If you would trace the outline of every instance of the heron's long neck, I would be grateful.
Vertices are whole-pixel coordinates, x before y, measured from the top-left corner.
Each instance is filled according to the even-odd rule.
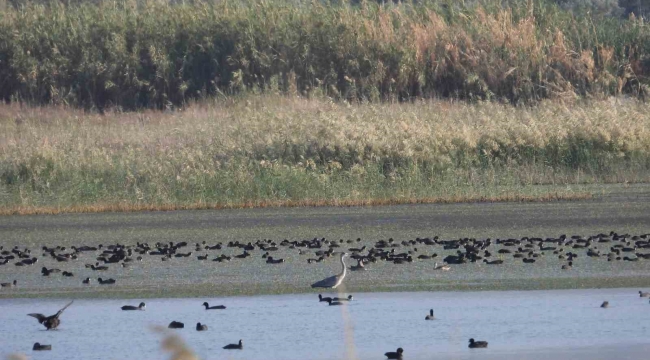
[[[342,269],[342,273],[341,271],[340,276],[345,276],[346,272],[346,266],[344,262],[344,256],[341,256],[340,261],[341,261]]]

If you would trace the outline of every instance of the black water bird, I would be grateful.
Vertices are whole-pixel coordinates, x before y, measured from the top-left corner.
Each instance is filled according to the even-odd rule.
[[[607,308],[609,307],[609,303],[608,301],[604,301],[601,305],[600,307],[603,308]]]
[[[388,359],[395,359],[399,360],[403,359],[403,350],[400,346],[395,352],[386,352],[385,355]]]
[[[109,279],[103,280],[102,278],[98,278],[98,282],[103,285],[106,284],[115,284],[116,282],[116,280],[111,278]]]
[[[50,350],[52,349],[51,345],[46,345],[36,342],[33,346],[32,350],[35,351],[39,351]]]
[[[12,287],[17,286],[17,282],[15,279],[13,282],[9,283],[1,283],[0,286],[4,288],[7,287]]]
[[[319,302],[328,302],[332,300],[332,298],[330,297],[324,297],[320,294],[318,295],[319,299]]]
[[[90,268],[95,271],[103,271],[108,270],[108,267],[106,266],[99,266],[98,267],[99,263],[94,264],[96,265],[91,265]]]
[[[56,329],[60,324],[59,316],[63,313],[65,309],[71,305],[75,301],[73,300],[62,308],[56,314],[49,316],[45,316],[39,313],[31,313],[26,315],[31,316],[38,320],[40,324],[43,324],[46,328],[48,330],[52,329]]]
[[[491,261],[489,261],[486,259],[484,259],[483,262],[489,265],[494,265],[503,264],[504,261],[500,259],[495,260]]]
[[[208,330],[208,326],[205,324],[201,324],[199,321],[196,326],[196,330],[199,331],[204,331]]]
[[[57,273],[62,271],[59,269],[47,269],[46,267],[42,267],[41,272],[42,275],[44,276],[48,276],[53,273]]]
[[[168,326],[168,328],[173,329],[180,329],[184,328],[184,323],[176,321],[172,321]]]
[[[222,309],[226,309],[226,306],[223,305],[209,306],[210,305],[206,302],[205,301],[202,305],[204,306],[206,310]]]
[[[243,343],[241,339],[240,339],[238,343],[239,344],[229,344],[223,347],[223,349],[243,349]]]
[[[278,264],[283,263],[286,261],[283,259],[273,259],[273,257],[269,256],[266,261],[266,263],[273,264]]]
[[[342,304],[344,303],[337,301],[333,301],[331,298],[328,302],[330,306],[344,305]]]
[[[428,314],[425,318],[425,320],[433,320],[435,319],[434,314],[434,313],[433,309],[430,309],[429,316]]]
[[[470,338],[468,347],[471,348],[487,348],[488,346],[488,342],[484,341],[476,341],[472,338]]]
[[[145,310],[146,305],[144,304],[146,303],[142,302],[139,305],[139,306],[126,305],[121,307],[121,310],[125,311],[136,310]]]

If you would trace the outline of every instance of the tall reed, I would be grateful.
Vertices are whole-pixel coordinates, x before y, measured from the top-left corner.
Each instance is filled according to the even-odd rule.
[[[620,99],[563,104],[548,100],[535,107],[516,107],[488,102],[470,103],[442,101],[424,101],[407,104],[374,103],[351,105],[323,98],[309,99],[272,95],[202,101],[188,106],[184,111],[108,112],[102,115],[60,107],[27,107],[14,104],[0,106],[0,209],[5,210],[42,207],[57,208],[109,209],[198,208],[283,205],[360,204],[439,201],[543,199],[583,192],[582,184],[650,182],[650,107],[642,102]]]
[[[64,104],[102,110],[112,107],[125,109],[178,107],[190,100],[245,91],[268,91],[311,96],[323,93],[334,98],[357,101],[400,100],[442,97],[469,99],[496,99],[515,103],[537,101],[547,98],[600,97],[624,93],[644,97],[648,88],[650,32],[642,20],[575,15],[543,0],[424,1],[382,5],[369,1],[358,3],[285,0],[246,0],[171,2],[163,0],[120,0],[40,4],[27,1],[19,7],[6,6],[0,14],[0,98],[40,104]]]

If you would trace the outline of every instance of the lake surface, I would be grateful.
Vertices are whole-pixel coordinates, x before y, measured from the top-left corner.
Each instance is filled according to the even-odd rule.
[[[61,315],[62,323],[57,331],[48,331],[27,313],[39,312],[50,315],[66,304],[68,300],[40,299],[0,299],[0,359],[12,353],[26,353],[33,359],[136,359],[141,360],[170,358],[160,350],[161,335],[151,330],[154,325],[166,325],[173,320],[185,322],[186,328],[172,331],[180,335],[201,359],[297,360],[312,359],[385,359],[383,353],[403,347],[405,359],[541,359],[550,358],[593,359],[643,359],[650,348],[650,304],[648,298],[639,298],[638,289],[612,289],[521,291],[353,293],[355,300],[344,306],[331,306],[319,302],[315,294],[216,298],[146,299],[146,311],[121,311],[120,306],[127,304],[137,305],[139,300],[78,300]],[[468,349],[467,344],[470,337],[490,342],[488,349]],[[53,350],[48,352],[31,352],[33,342],[52,344]],[[244,340],[244,350],[222,350],[223,345]],[[228,309],[207,311],[200,305],[206,300],[212,305],[224,304]],[[194,328],[198,321],[210,326],[207,332],[197,332]],[[437,319],[433,321],[423,320],[432,307]],[[605,310],[598,306],[606,299],[611,306]]]

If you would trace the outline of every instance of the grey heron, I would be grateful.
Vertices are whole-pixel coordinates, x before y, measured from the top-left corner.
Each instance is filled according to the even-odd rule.
[[[346,273],[346,266],[344,262],[344,257],[349,254],[345,253],[341,253],[340,259],[342,268],[341,273],[324,279],[315,283],[310,286],[313,288],[335,288],[339,286],[342,282],[345,277]]]

